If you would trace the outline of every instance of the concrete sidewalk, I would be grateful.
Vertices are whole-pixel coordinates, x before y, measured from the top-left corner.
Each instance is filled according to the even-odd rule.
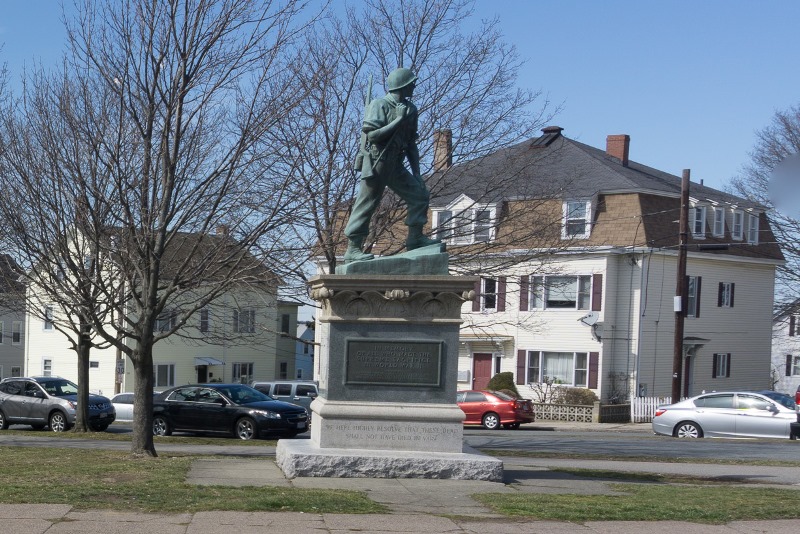
[[[365,533],[489,533],[496,534],[539,533],[543,534],[556,533],[639,534],[645,530],[649,534],[673,534],[679,530],[682,534],[741,534],[746,533],[797,534],[797,520],[735,522],[725,525],[705,525],[681,522],[592,522],[581,524],[548,521],[452,519],[426,514],[375,514],[363,515],[341,514],[315,514],[268,512],[204,512],[168,515],[123,513],[110,511],[72,511],[68,505],[0,505],[0,533],[51,534],[171,534],[260,534],[267,532],[283,534],[360,532]]]

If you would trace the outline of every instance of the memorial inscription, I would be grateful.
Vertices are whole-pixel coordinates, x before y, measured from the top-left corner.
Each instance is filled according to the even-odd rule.
[[[345,372],[345,384],[356,384],[408,386],[440,386],[442,377],[441,373],[443,348],[443,342],[392,340],[377,340],[351,339],[346,343]]]

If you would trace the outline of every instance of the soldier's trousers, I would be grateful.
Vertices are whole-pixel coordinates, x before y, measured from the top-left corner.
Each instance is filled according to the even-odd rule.
[[[373,177],[361,180],[358,194],[345,230],[345,235],[350,239],[363,239],[367,237],[371,218],[379,205],[386,187],[395,192],[407,205],[407,215],[404,223],[409,226],[423,226],[427,221],[427,214],[430,196],[426,186],[421,179],[416,179],[404,166],[400,165],[391,172],[376,173]]]

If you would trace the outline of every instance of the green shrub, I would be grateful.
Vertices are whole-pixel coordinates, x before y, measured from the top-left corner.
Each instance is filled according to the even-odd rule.
[[[489,382],[486,389],[494,391],[501,391],[517,398],[522,398],[518,391],[514,382],[514,376],[512,372],[503,372],[495,375]]]
[[[585,388],[560,387],[554,396],[553,403],[555,404],[582,405],[582,406],[591,405],[598,400],[596,394],[590,390]]]

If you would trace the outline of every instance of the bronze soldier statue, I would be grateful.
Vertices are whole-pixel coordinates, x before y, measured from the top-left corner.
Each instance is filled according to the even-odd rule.
[[[363,243],[369,232],[370,221],[381,200],[387,186],[407,204],[407,216],[405,222],[409,229],[405,247],[410,250],[442,242],[423,236],[422,229],[426,222],[429,203],[429,193],[420,173],[419,151],[417,146],[418,110],[409,99],[413,93],[417,78],[410,69],[398,68],[387,76],[388,94],[369,103],[362,128],[365,138],[357,163],[357,170],[361,171],[360,188],[344,233],[348,238],[348,247],[344,257],[345,262],[368,260],[375,256],[362,251]],[[404,167],[405,158],[409,163],[411,172]]]

